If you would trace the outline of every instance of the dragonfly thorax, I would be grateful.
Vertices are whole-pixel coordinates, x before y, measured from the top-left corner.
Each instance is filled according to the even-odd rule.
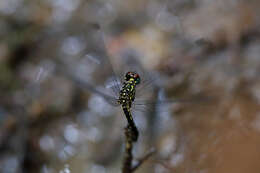
[[[121,90],[120,93],[118,101],[122,106],[122,107],[126,107],[131,108],[132,102],[133,102],[135,98],[135,94],[136,84],[137,86],[140,82],[140,78],[138,74],[134,72],[127,72],[125,76],[125,82],[124,82]]]

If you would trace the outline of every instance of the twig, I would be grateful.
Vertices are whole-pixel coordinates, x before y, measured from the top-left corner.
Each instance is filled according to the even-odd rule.
[[[132,166],[133,158],[132,152],[133,148],[133,143],[136,142],[135,138],[135,134],[133,129],[132,129],[130,125],[128,125],[125,129],[126,142],[125,147],[125,153],[122,170],[122,173],[132,173],[144,163],[151,155],[155,153],[155,149],[151,149],[145,156],[140,159],[138,159],[138,161],[136,165]]]
[[[132,153],[133,145],[133,132],[131,128],[131,126],[127,125],[127,127],[125,129],[126,144],[125,145],[125,154],[123,164],[122,173],[131,173],[132,171],[132,163],[133,157]]]
[[[146,156],[145,154],[142,158],[138,159],[138,163],[137,161],[136,166],[135,164],[132,168],[132,172],[133,172],[138,168],[148,159],[157,151],[153,148],[147,153],[146,152]]]

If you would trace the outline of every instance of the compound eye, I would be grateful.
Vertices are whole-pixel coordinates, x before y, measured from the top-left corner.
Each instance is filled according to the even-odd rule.
[[[125,76],[125,80],[128,81],[131,77],[131,72],[127,72]]]
[[[135,78],[136,84],[139,84],[141,81],[140,76],[137,74],[135,74]]]

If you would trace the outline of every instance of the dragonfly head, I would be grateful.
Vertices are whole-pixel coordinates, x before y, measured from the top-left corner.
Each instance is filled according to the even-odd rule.
[[[140,84],[141,80],[139,74],[135,72],[127,72],[125,76],[125,80],[127,81],[134,80],[136,85]]]

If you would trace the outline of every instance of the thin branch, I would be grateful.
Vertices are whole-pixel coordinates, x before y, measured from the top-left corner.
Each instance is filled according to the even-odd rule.
[[[146,155],[139,159],[138,158],[138,162],[133,166],[132,167],[133,157],[132,153],[133,147],[133,143],[136,142],[135,138],[135,134],[133,129],[132,129],[130,125],[128,125],[125,129],[126,142],[125,147],[125,153],[122,170],[122,173],[132,173],[137,169],[150,157],[155,153],[155,149],[151,149]]]
[[[153,148],[147,153],[146,152],[146,156],[145,154],[142,158],[138,159],[138,163],[137,161],[136,166],[135,164],[132,168],[132,172],[133,172],[138,168],[147,160],[157,151]]]
[[[133,157],[132,153],[133,145],[133,132],[130,125],[127,125],[127,127],[125,129],[126,144],[125,145],[125,154],[123,164],[122,173],[132,173],[132,165]]]

